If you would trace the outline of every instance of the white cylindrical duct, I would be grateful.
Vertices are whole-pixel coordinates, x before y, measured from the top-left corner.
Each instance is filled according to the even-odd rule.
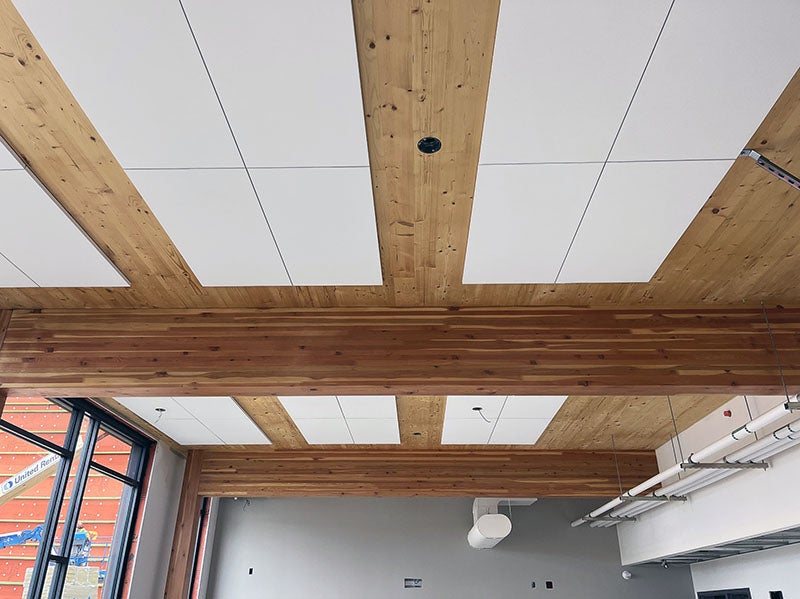
[[[476,549],[484,549],[493,547],[510,534],[512,527],[510,519],[503,514],[486,514],[477,519],[474,525],[467,535],[470,546]]]

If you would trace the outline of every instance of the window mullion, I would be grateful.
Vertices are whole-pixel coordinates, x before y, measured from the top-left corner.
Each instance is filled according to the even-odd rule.
[[[69,558],[73,546],[74,536],[72,532],[78,522],[91,461],[98,435],[99,425],[98,421],[90,417],[88,424],[84,445],[76,473],[68,508],[63,527],[62,541],[59,556]],[[54,573],[50,589],[50,599],[60,599],[66,575],[66,567],[60,564]]]
[[[33,569],[31,582],[28,595],[28,599],[37,599],[41,596],[44,586],[52,547],[58,522],[58,516],[65,492],[84,414],[81,410],[72,410],[65,441],[65,448],[61,450],[62,457],[54,480],[53,489],[45,519],[42,535]]]

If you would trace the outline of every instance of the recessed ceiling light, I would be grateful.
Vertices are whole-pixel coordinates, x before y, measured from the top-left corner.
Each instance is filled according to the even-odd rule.
[[[432,154],[437,152],[442,148],[442,143],[437,137],[427,136],[429,137],[424,137],[419,140],[417,146],[419,150],[423,153],[428,154]]]

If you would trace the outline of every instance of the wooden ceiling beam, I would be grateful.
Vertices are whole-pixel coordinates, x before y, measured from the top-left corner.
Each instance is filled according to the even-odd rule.
[[[239,396],[234,399],[271,441],[272,446],[277,449],[301,449],[309,446],[302,434],[277,397],[271,396]]]
[[[283,451],[257,449],[243,450],[204,450],[197,493],[207,496],[270,497],[315,496],[416,496],[585,497],[608,497],[620,494],[613,452],[473,450],[469,451],[419,450],[348,450],[329,452],[315,450]],[[618,452],[622,485],[627,489],[658,472],[653,451]]]
[[[763,315],[758,309],[680,311],[523,308],[425,309],[365,309],[306,311],[274,310],[178,310],[14,311],[0,355],[0,387],[18,394],[62,396],[383,394],[411,395],[484,394],[655,395],[686,393],[782,393],[782,389]],[[800,308],[770,309],[770,317],[788,386],[800,388]]]
[[[411,396],[403,395],[396,398],[401,445],[405,447],[418,449],[439,447],[441,443],[446,403],[446,396]]]

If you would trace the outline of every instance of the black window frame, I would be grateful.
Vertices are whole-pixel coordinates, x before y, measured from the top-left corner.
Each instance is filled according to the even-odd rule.
[[[102,595],[103,599],[119,599],[122,595],[132,541],[153,441],[122,422],[112,414],[85,398],[57,398],[47,397],[49,401],[71,412],[63,446],[58,445],[31,432],[0,418],[0,430],[20,438],[61,457],[54,482],[28,592],[27,599],[39,599],[44,589],[48,568],[52,563],[55,567],[50,586],[49,599],[60,599],[66,577],[74,536],[66,531],[73,531],[79,519],[89,472],[93,470],[125,484],[114,530]],[[92,460],[100,428],[130,445],[131,451],[125,474]],[[58,550],[54,548],[57,527],[83,423],[88,416],[84,445],[79,457],[71,495],[64,514],[63,538]]]

